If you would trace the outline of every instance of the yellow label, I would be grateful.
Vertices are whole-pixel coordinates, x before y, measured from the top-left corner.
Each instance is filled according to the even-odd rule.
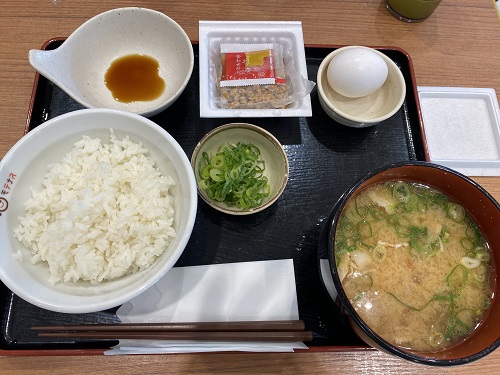
[[[266,57],[270,57],[270,51],[268,50],[260,50],[262,51],[257,51],[247,52],[246,55],[246,65],[247,67],[254,66],[259,66],[264,64],[264,60]]]

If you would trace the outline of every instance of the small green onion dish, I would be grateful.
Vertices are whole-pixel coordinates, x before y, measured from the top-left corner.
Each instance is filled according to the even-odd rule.
[[[196,176],[198,195],[208,204],[220,212],[235,215],[247,215],[261,211],[272,205],[282,194],[287,184],[289,171],[288,159],[280,142],[268,131],[258,126],[246,123],[230,123],[218,127],[212,130],[201,139],[195,148],[191,158],[191,164]],[[219,183],[218,191],[211,190],[207,187]],[[212,166],[206,167],[211,161],[217,169],[222,164],[219,170],[213,171]],[[233,197],[242,191],[246,194],[240,199]],[[253,183],[242,189],[242,183]],[[210,179],[211,174],[215,181]]]

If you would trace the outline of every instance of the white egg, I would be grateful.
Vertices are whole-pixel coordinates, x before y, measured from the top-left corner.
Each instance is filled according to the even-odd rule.
[[[368,48],[355,47],[347,49],[338,53],[331,61],[328,67],[327,74],[327,79],[330,86],[339,94],[348,97],[355,98],[368,95],[376,91],[383,85],[387,78],[388,74],[388,68],[386,63],[382,57],[374,51]]]

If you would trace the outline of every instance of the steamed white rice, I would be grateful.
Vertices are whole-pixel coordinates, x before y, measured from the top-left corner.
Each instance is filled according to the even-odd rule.
[[[173,197],[168,189],[175,183],[172,177],[162,175],[145,148],[140,144],[132,142],[128,136],[119,141],[112,129],[110,143],[102,144],[100,139],[84,136],[60,162],[52,165],[44,178],[42,190],[32,190],[32,197],[24,203],[26,215],[19,218],[20,224],[14,231],[15,235],[32,253],[31,263],[47,262],[50,274],[49,283],[87,281],[94,283],[115,279],[150,267],[158,256],[163,253],[176,233],[173,227],[174,214]]]

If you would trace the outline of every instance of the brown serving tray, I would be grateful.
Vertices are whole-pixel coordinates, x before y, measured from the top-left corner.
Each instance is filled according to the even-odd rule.
[[[269,118],[237,119],[238,122],[249,122],[262,127],[274,134],[283,145],[290,161],[290,175],[288,184],[283,194],[277,202],[262,212],[247,216],[231,216],[216,211],[200,200],[194,229],[187,247],[175,267],[224,263],[293,258],[294,263],[299,313],[307,328],[313,331],[315,338],[309,350],[325,351],[366,350],[370,348],[357,337],[331,301],[323,285],[317,260],[322,257],[322,231],[333,207],[342,193],[359,178],[373,169],[393,162],[409,160],[429,160],[427,151],[417,90],[411,58],[405,51],[398,48],[374,46],[393,60],[401,70],[407,83],[406,99],[402,107],[393,117],[373,127],[356,129],[343,126],[330,119],[320,107],[316,88],[311,94],[313,116],[305,118]],[[100,354],[118,342],[114,340],[84,340],[39,338],[30,328],[36,325],[50,325],[117,322],[116,309],[86,314],[63,314],[44,310],[28,303],[16,296],[0,282],[0,355],[57,355]],[[189,157],[202,136],[218,125],[235,121],[235,119],[203,119],[199,117],[199,89],[198,44],[194,42],[195,62],[192,78],[183,94],[172,106],[151,119],[168,131],[179,143]],[[44,77],[36,74],[26,125],[26,133],[51,118],[82,107]],[[315,82],[318,67],[325,56],[339,46],[309,45],[305,48],[309,79]],[[63,43],[64,38],[56,38],[44,44],[43,49],[54,49]]]

